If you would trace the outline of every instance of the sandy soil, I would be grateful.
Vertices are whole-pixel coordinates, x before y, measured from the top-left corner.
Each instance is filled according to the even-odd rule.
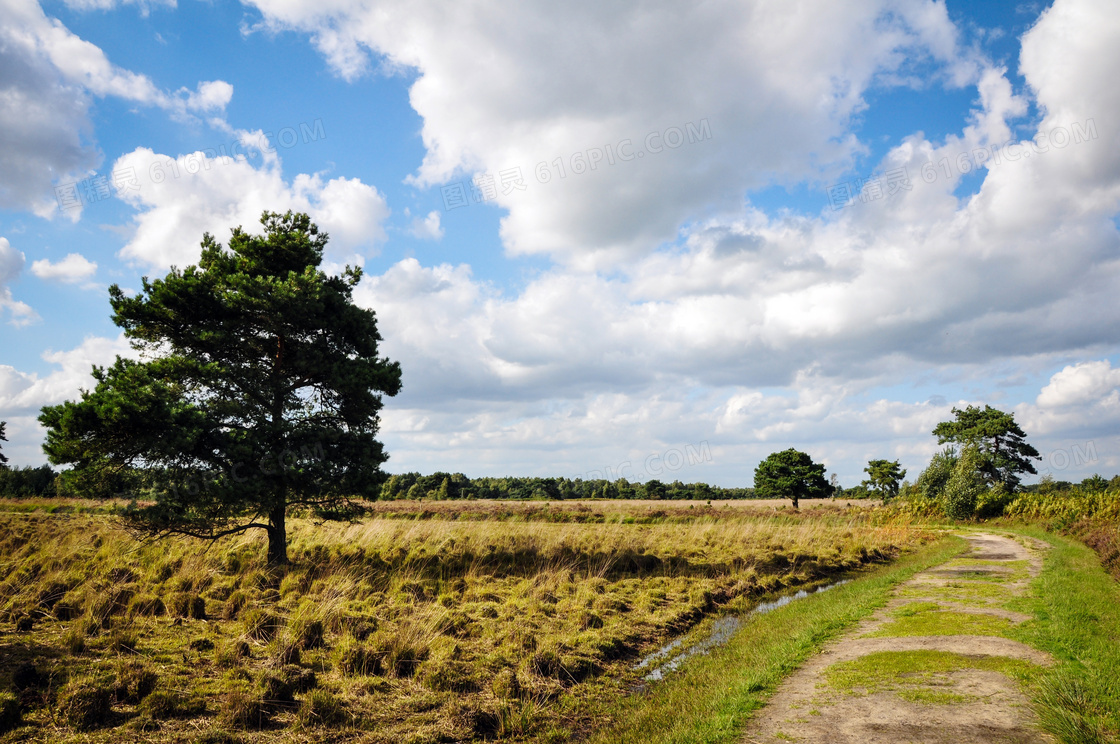
[[[890,614],[909,604],[935,602],[944,610],[997,617],[1014,623],[1030,619],[1025,615],[1009,611],[999,606],[1026,589],[1027,581],[1041,569],[1040,545],[1025,545],[1003,536],[980,534],[966,536],[972,548],[960,557],[984,563],[953,561],[918,575],[898,588],[888,605],[804,665],[783,683],[768,705],[753,718],[744,738],[744,744],[771,744],[792,741],[838,744],[905,744],[911,742],[958,744],[1001,742],[1030,743],[1054,741],[1035,728],[1033,718],[1017,682],[999,672],[971,668],[919,677],[908,675],[893,689],[870,691],[866,689],[840,690],[831,685],[825,671],[834,665],[877,652],[942,651],[965,655],[970,658],[1007,657],[1044,665],[1053,662],[1046,654],[1001,636],[955,635],[863,637],[870,633],[887,631],[898,617]],[[924,702],[941,696],[954,702]],[[984,588],[981,592],[970,592],[972,586]],[[901,689],[909,693],[905,699],[898,694]]]

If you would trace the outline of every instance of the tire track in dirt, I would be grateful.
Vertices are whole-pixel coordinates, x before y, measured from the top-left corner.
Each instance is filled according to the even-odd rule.
[[[793,673],[749,723],[743,744],[777,744],[791,741],[836,744],[979,743],[1049,744],[1054,739],[1039,731],[1016,676],[1032,666],[1053,663],[1048,655],[1000,634],[1008,628],[1031,617],[1004,608],[1005,602],[1026,592],[1029,580],[1041,570],[1041,543],[1022,544],[1008,537],[990,534],[964,535],[971,548],[960,557],[918,574],[896,588],[888,604]]]

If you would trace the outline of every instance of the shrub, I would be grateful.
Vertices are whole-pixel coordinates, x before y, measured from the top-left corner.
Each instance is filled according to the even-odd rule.
[[[944,488],[942,495],[943,508],[948,517],[959,520],[968,519],[974,515],[979,496],[984,490],[983,481],[979,471],[980,461],[979,452],[975,445],[968,445],[961,454]]]
[[[347,725],[351,720],[351,716],[344,702],[332,693],[324,690],[316,690],[304,699],[297,714],[297,721],[303,726],[325,726],[330,727]]]
[[[97,681],[85,679],[73,681],[68,684],[61,694],[59,708],[62,719],[71,727],[79,731],[88,731],[103,725],[110,716],[113,693],[113,688]]]
[[[1015,495],[1000,484],[990,490],[982,491],[978,496],[975,509],[976,516],[982,519],[988,519],[1001,516],[1014,499]]]
[[[958,460],[956,449],[950,446],[934,454],[928,467],[919,476],[916,485],[925,499],[939,500],[957,464]]]

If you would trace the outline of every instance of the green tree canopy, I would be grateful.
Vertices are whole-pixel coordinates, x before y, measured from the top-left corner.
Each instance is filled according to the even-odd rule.
[[[969,442],[963,448],[953,467],[941,493],[942,508],[947,516],[954,519],[969,519],[975,514],[979,499],[986,489],[983,471],[984,456],[975,442]]]
[[[1083,490],[1092,493],[1105,491],[1109,485],[1109,481],[1095,473],[1095,474],[1083,480],[1080,485]]]
[[[906,470],[901,468],[899,461],[888,461],[884,459],[869,460],[867,467],[863,470],[870,475],[868,479],[863,481],[861,485],[869,489],[875,493],[884,501],[890,500],[898,495],[901,482],[906,474]]]
[[[5,434],[6,422],[0,421],[0,442],[4,442],[8,441]],[[8,462],[8,458],[0,452],[0,468],[6,467],[6,463]]]
[[[940,444],[953,443],[963,446],[974,442],[978,449],[979,472],[989,484],[1003,484],[1008,491],[1014,490],[1020,482],[1019,474],[1036,472],[1031,460],[1041,458],[1037,450],[1025,441],[1026,435],[1014,420],[1013,415],[985,405],[983,409],[970,405],[965,410],[952,409],[956,420],[937,424],[933,432]]]
[[[956,448],[950,445],[934,454],[929,465],[920,475],[916,484],[925,499],[940,499],[945,487],[948,482],[959,459]]]
[[[791,448],[770,455],[757,466],[754,475],[754,487],[757,495],[762,498],[790,498],[796,510],[800,498],[826,498],[833,492],[824,476],[825,466],[813,462],[808,454]]]
[[[144,278],[142,292],[130,298],[115,284],[110,289],[113,317],[144,361],[118,358],[110,368],[94,368],[95,387],[78,400],[44,408],[39,419],[48,430],[44,448],[52,463],[73,465],[62,477],[77,491],[102,496],[144,488],[155,505],[129,508],[124,518],[131,527],[153,535],[180,534],[209,539],[261,528],[267,535],[269,564],[287,563],[286,513],[293,506],[308,508],[322,518],[351,518],[359,509],[356,497],[377,497],[387,456],[376,436],[383,395],[396,395],[402,383],[399,365],[379,356],[375,313],[352,303],[352,292],[362,273],[348,266],[341,276],[329,276],[319,269],[327,239],[305,215],[264,213],[262,236],[234,229],[227,249],[205,234],[199,263],[151,282]]]

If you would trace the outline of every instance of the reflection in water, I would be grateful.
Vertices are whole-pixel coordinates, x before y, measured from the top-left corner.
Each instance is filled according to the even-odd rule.
[[[668,673],[677,669],[686,660],[694,656],[705,654],[713,648],[725,644],[747,619],[755,615],[765,614],[799,599],[848,583],[848,579],[819,587],[813,591],[801,590],[793,594],[784,596],[770,602],[761,603],[744,615],[725,616],[714,621],[710,632],[706,637],[685,648],[685,636],[680,637],[645,657],[633,668],[637,670],[649,667],[654,667],[643,678],[648,681],[659,681]]]

